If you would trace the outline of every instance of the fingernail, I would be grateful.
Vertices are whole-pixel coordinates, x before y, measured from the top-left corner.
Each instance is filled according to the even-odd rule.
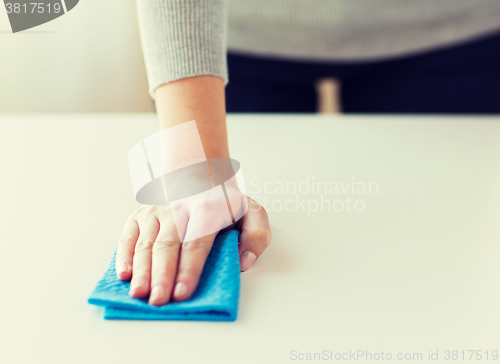
[[[185,283],[181,282],[178,282],[176,286],[174,292],[174,296],[177,298],[184,296],[187,291],[187,287]]]
[[[164,292],[162,287],[160,286],[157,286],[153,287],[152,291],[151,291],[149,303],[151,304],[155,302],[163,299],[163,294]]]
[[[249,269],[255,262],[257,258],[257,256],[253,253],[249,251],[246,251],[241,254],[240,259],[240,267],[241,271],[245,271]]]

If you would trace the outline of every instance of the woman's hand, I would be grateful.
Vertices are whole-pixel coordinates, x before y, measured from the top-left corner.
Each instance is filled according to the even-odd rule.
[[[116,273],[118,278],[122,280],[131,280],[130,295],[137,298],[143,298],[149,296],[149,304],[160,306],[172,300],[181,301],[188,299],[195,290],[206,260],[218,231],[209,235],[181,244],[173,215],[168,206],[142,206],[128,218],[119,242],[116,258]],[[240,267],[242,271],[247,271],[268,246],[271,239],[271,233],[267,214],[265,210],[253,200],[248,197],[248,212],[235,224],[227,228],[237,228],[241,230],[239,241]],[[192,214],[196,210],[195,220],[189,219],[184,231],[189,231],[191,225],[196,226],[214,218],[213,213],[209,203],[201,203],[197,206],[191,206],[186,213]]]
[[[174,202],[172,211],[168,206],[143,206],[130,216],[126,223],[119,244],[116,259],[116,275],[123,280],[131,280],[130,295],[138,298],[147,297],[150,293],[149,304],[160,306],[172,300],[179,301],[188,299],[196,288],[204,265],[219,229],[213,229],[213,219],[221,218],[221,214],[213,216],[213,209],[204,201],[199,201],[188,206],[179,206]],[[186,78],[163,84],[155,90],[155,101],[161,130],[195,119],[206,158],[229,158],[226,125],[224,82],[221,77],[205,75]],[[270,243],[271,233],[266,211],[254,201],[245,196],[248,201],[248,212],[230,228],[240,229],[239,248],[241,271],[247,271]],[[189,232],[190,227],[206,226],[211,225],[210,233],[192,236],[204,236],[181,244],[179,236]],[[186,150],[176,150],[178,154],[170,157],[178,157],[183,160]],[[228,189],[228,198],[232,201],[236,192]],[[237,213],[237,206],[233,212]]]

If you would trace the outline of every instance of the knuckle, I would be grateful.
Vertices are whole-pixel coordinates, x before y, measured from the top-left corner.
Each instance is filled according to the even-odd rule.
[[[121,237],[118,243],[118,245],[127,245],[133,243],[133,237],[129,235],[126,235]]]
[[[179,247],[180,244],[181,243],[173,240],[158,240],[154,242],[153,247],[152,246],[153,251],[163,250],[167,249],[168,250],[170,249]]]
[[[191,206],[191,208],[195,208],[198,211],[203,211],[203,213],[210,212],[218,207],[222,202],[226,203],[225,197],[222,195],[212,193],[208,195],[200,195],[196,197]]]
[[[170,214],[170,210],[165,206],[158,206],[156,210],[156,215],[158,218],[163,220],[164,219]]]
[[[248,207],[250,211],[255,212],[263,212],[267,218],[267,213],[263,206],[262,206],[254,200],[250,198],[248,200]]]
[[[136,210],[135,212],[134,212],[128,216],[126,220],[126,224],[136,224],[137,222],[137,217],[138,215]]]
[[[198,274],[199,270],[197,267],[190,265],[191,266],[179,267],[179,269],[178,274],[182,276],[195,276]]]
[[[158,284],[162,284],[166,286],[172,286],[174,282],[170,282],[170,276],[173,280],[177,272],[177,266],[175,265],[165,265],[167,266],[155,267],[153,265],[152,272],[152,279],[154,282],[158,282]]]
[[[197,210],[196,211],[200,212],[204,214],[212,210],[213,208],[213,204],[211,200],[207,200],[205,197],[204,199],[197,200],[193,207]]]
[[[157,214],[157,210],[156,206],[150,206],[145,210],[144,214],[144,218],[149,219],[155,218]]]
[[[271,239],[272,238],[271,233],[268,229],[261,228],[258,228],[247,231],[248,237],[252,240],[264,245],[266,247],[270,245]]]
[[[203,199],[197,202],[197,208],[204,210],[208,210],[212,207],[213,203],[213,201],[208,199]]]
[[[138,221],[148,219],[155,218],[161,209],[161,206],[151,205],[143,205],[130,216],[130,218],[133,218]]]
[[[148,270],[140,273],[137,273],[134,275],[132,277],[131,283],[135,285],[145,286],[149,285],[150,277],[150,271]]]
[[[209,249],[208,244],[204,243],[200,240],[192,240],[194,241],[189,241],[182,244],[182,250],[186,251],[199,252],[207,252]]]
[[[181,201],[174,201],[169,204],[169,212],[172,213],[180,212],[183,208],[183,205]]]
[[[135,249],[136,252],[148,250],[151,250],[153,245],[154,244],[152,240],[146,239],[141,239],[137,241],[137,243]]]

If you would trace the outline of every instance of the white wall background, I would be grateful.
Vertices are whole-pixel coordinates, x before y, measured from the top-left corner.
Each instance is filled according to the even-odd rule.
[[[0,112],[140,112],[153,110],[153,104],[147,92],[147,83],[141,48],[134,0],[80,0],[79,4],[65,15],[50,22],[29,30],[15,34],[11,32],[7,15],[2,1],[0,5]]]

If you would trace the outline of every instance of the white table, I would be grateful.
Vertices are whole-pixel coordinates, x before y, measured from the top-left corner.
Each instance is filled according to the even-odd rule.
[[[228,117],[231,156],[241,162],[250,196],[275,202],[269,212],[273,231],[273,244],[250,271],[242,275],[239,317],[235,323],[186,322],[104,321],[101,309],[87,304],[87,297],[107,266],[126,218],[138,205],[133,198],[128,173],[127,152],[134,143],[158,130],[154,114],[0,116],[0,140],[2,203],[0,212],[2,249],[0,256],[0,363],[93,363],[293,363],[294,354],[331,351],[333,355],[363,350],[386,355],[421,353],[425,363],[429,352],[439,351],[439,362],[445,362],[445,350],[465,351],[482,350],[483,362],[500,347],[500,118],[477,117],[413,118],[409,117],[233,116]],[[256,186],[277,189],[280,181],[291,186],[307,180],[318,182],[376,182],[370,194],[325,194],[323,199],[364,200],[364,211],[325,211],[307,212],[289,202],[287,211],[276,211],[287,199],[321,201],[321,194],[259,194]]]

